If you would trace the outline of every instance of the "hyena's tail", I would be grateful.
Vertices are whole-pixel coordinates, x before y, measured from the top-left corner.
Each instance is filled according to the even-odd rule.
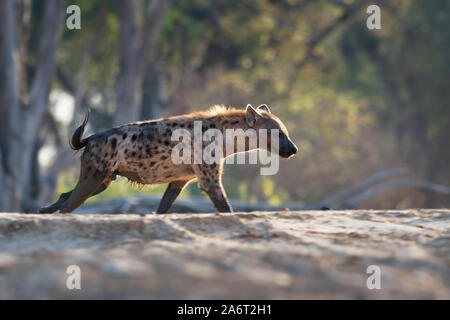
[[[90,109],[88,109],[85,118],[83,122],[75,131],[71,138],[70,143],[72,149],[74,150],[78,150],[84,147],[85,147],[88,142],[88,138],[86,139],[81,139],[85,129],[85,127],[89,119],[90,111]]]

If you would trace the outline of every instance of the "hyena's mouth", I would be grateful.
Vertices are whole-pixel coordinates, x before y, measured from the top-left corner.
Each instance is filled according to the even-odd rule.
[[[281,157],[285,159],[289,159],[294,157],[294,154],[288,154],[290,155],[286,154],[280,154],[280,158]]]
[[[293,157],[298,151],[298,148],[293,143],[289,148],[288,150],[284,150],[279,153],[281,157],[288,159]]]

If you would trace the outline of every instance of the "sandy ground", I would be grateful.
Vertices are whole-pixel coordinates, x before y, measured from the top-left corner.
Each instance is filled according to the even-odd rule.
[[[333,211],[261,212],[226,214],[114,215],[46,215],[0,214],[0,299],[23,298],[37,299],[120,298],[157,299],[176,298],[203,299],[212,298],[239,299],[243,298],[282,299],[346,299],[415,298],[450,299],[450,210],[361,211]],[[68,276],[66,272],[68,265],[79,265],[81,272],[81,290],[70,290],[65,286]],[[366,272],[369,265],[378,265],[381,271],[381,289],[368,289],[366,283],[369,276]]]

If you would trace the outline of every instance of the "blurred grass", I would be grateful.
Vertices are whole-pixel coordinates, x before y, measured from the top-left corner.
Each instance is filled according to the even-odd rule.
[[[136,195],[158,195],[162,196],[168,184],[154,185],[141,185],[128,181],[126,178],[118,176],[116,180],[112,182],[106,190],[99,194],[88,199],[85,203],[91,203],[99,201],[107,201],[107,200]],[[289,199],[288,193],[282,188],[276,186],[274,180],[266,176],[262,180],[262,186],[265,203],[276,206],[281,204]],[[229,198],[244,201],[251,203],[258,203],[257,196],[250,195],[249,188],[249,181],[241,181],[237,186],[230,185],[230,181],[226,181],[226,191]],[[58,181],[57,196],[62,193],[73,189],[78,181],[74,179],[75,173],[72,171],[61,174]],[[204,197],[204,193],[198,188],[197,181],[193,181],[182,191],[179,198]],[[226,170],[229,175],[233,173],[233,167],[226,165]],[[225,174],[225,180],[228,180]]]
[[[99,201],[103,201],[107,200],[136,195],[161,195],[165,192],[166,185],[138,185],[128,181],[125,177],[118,177],[106,190],[99,194],[95,196],[88,199],[85,203],[90,203]],[[72,190],[75,186],[77,181],[73,179],[73,175],[68,173],[66,174],[61,174],[58,184],[57,190],[58,194]],[[180,197],[189,197],[189,189],[187,188]]]

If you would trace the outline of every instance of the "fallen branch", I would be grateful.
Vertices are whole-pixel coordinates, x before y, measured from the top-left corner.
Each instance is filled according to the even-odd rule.
[[[326,198],[322,201],[318,203],[304,206],[303,209],[311,210],[315,209],[319,209],[323,207],[328,207],[340,202],[345,202],[344,200],[349,197],[381,181],[394,176],[403,175],[407,174],[407,170],[404,168],[395,168],[382,171],[373,175],[358,185],[353,187],[348,188],[344,190],[334,194]]]
[[[450,195],[450,187],[426,181],[418,181],[404,178],[388,182],[371,188],[355,196],[350,198],[344,203],[344,207],[354,207],[358,204],[380,193],[385,192],[394,188],[405,187],[412,187],[425,189],[444,194]]]

